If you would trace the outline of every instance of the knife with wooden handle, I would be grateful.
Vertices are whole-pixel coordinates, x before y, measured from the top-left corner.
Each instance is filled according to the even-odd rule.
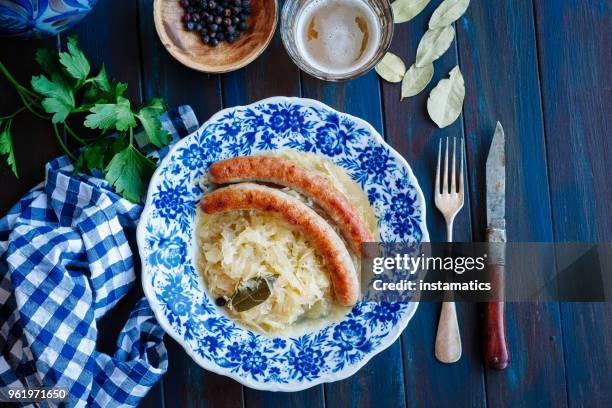
[[[506,368],[510,360],[509,351],[506,337],[504,293],[505,289],[505,246],[506,240],[505,211],[505,137],[502,125],[498,121],[486,164],[486,170],[487,242],[492,243],[489,247],[489,273],[492,286],[495,290],[494,295],[498,301],[486,303],[484,311],[484,332],[485,360],[490,368],[500,370]]]

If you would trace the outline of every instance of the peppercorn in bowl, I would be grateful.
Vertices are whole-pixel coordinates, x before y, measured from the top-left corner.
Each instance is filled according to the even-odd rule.
[[[154,0],[154,19],[157,32],[164,46],[174,58],[190,68],[207,73],[218,73],[229,72],[246,66],[263,52],[272,38],[276,27],[277,11],[278,7],[276,0]]]

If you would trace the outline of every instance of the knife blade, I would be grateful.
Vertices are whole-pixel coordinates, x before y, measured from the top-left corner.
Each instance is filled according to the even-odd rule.
[[[485,303],[484,328],[485,360],[490,368],[501,370],[507,367],[510,360],[509,351],[506,336],[504,290],[506,228],[505,217],[505,134],[502,126],[498,121],[491,145],[486,164],[486,178],[487,242],[492,243],[489,247],[489,268],[490,280],[495,291],[497,301]]]
[[[486,166],[486,192],[487,224],[489,229],[494,228],[505,231],[505,134],[502,126],[498,121],[487,159]]]

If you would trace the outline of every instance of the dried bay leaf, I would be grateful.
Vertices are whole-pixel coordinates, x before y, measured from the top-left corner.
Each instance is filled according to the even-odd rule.
[[[448,50],[455,36],[455,29],[451,26],[447,26],[441,28],[431,29],[426,32],[422,38],[418,46],[415,65],[418,67],[423,67],[436,60]]]
[[[409,21],[417,15],[429,4],[431,0],[395,0],[391,5],[393,13],[395,23],[401,23]]]
[[[406,72],[402,81],[401,95],[401,99],[419,94],[427,85],[432,79],[434,72],[434,67],[432,62],[422,67],[417,67],[414,63]]]
[[[396,55],[392,53],[387,52],[383,58],[378,64],[375,68],[376,72],[384,79],[389,82],[396,83],[401,81],[406,71],[405,63]]]
[[[427,102],[427,109],[431,118],[440,128],[444,128],[454,122],[459,116],[461,112],[465,95],[465,89],[464,80],[458,65],[450,71],[449,78],[441,80],[431,92]]]
[[[470,0],[444,0],[438,7],[431,16],[429,23],[429,29],[441,28],[450,25],[461,17],[467,9],[469,5]]]
[[[265,302],[271,294],[272,289],[277,277],[273,275],[269,276],[253,278],[246,281],[241,282],[228,303],[228,307],[234,311],[241,312],[248,310]]]

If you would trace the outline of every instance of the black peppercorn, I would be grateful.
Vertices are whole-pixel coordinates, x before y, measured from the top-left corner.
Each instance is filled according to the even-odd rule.
[[[216,47],[220,42],[225,41],[232,43],[240,36],[240,32],[247,31],[247,17],[249,13],[250,0],[179,0],[179,4],[184,8],[185,12],[182,18],[185,29],[189,31],[194,31],[198,33],[202,42]]]
[[[220,307],[221,307],[225,306],[226,302],[226,301],[224,297],[219,297],[215,300],[215,304]]]

